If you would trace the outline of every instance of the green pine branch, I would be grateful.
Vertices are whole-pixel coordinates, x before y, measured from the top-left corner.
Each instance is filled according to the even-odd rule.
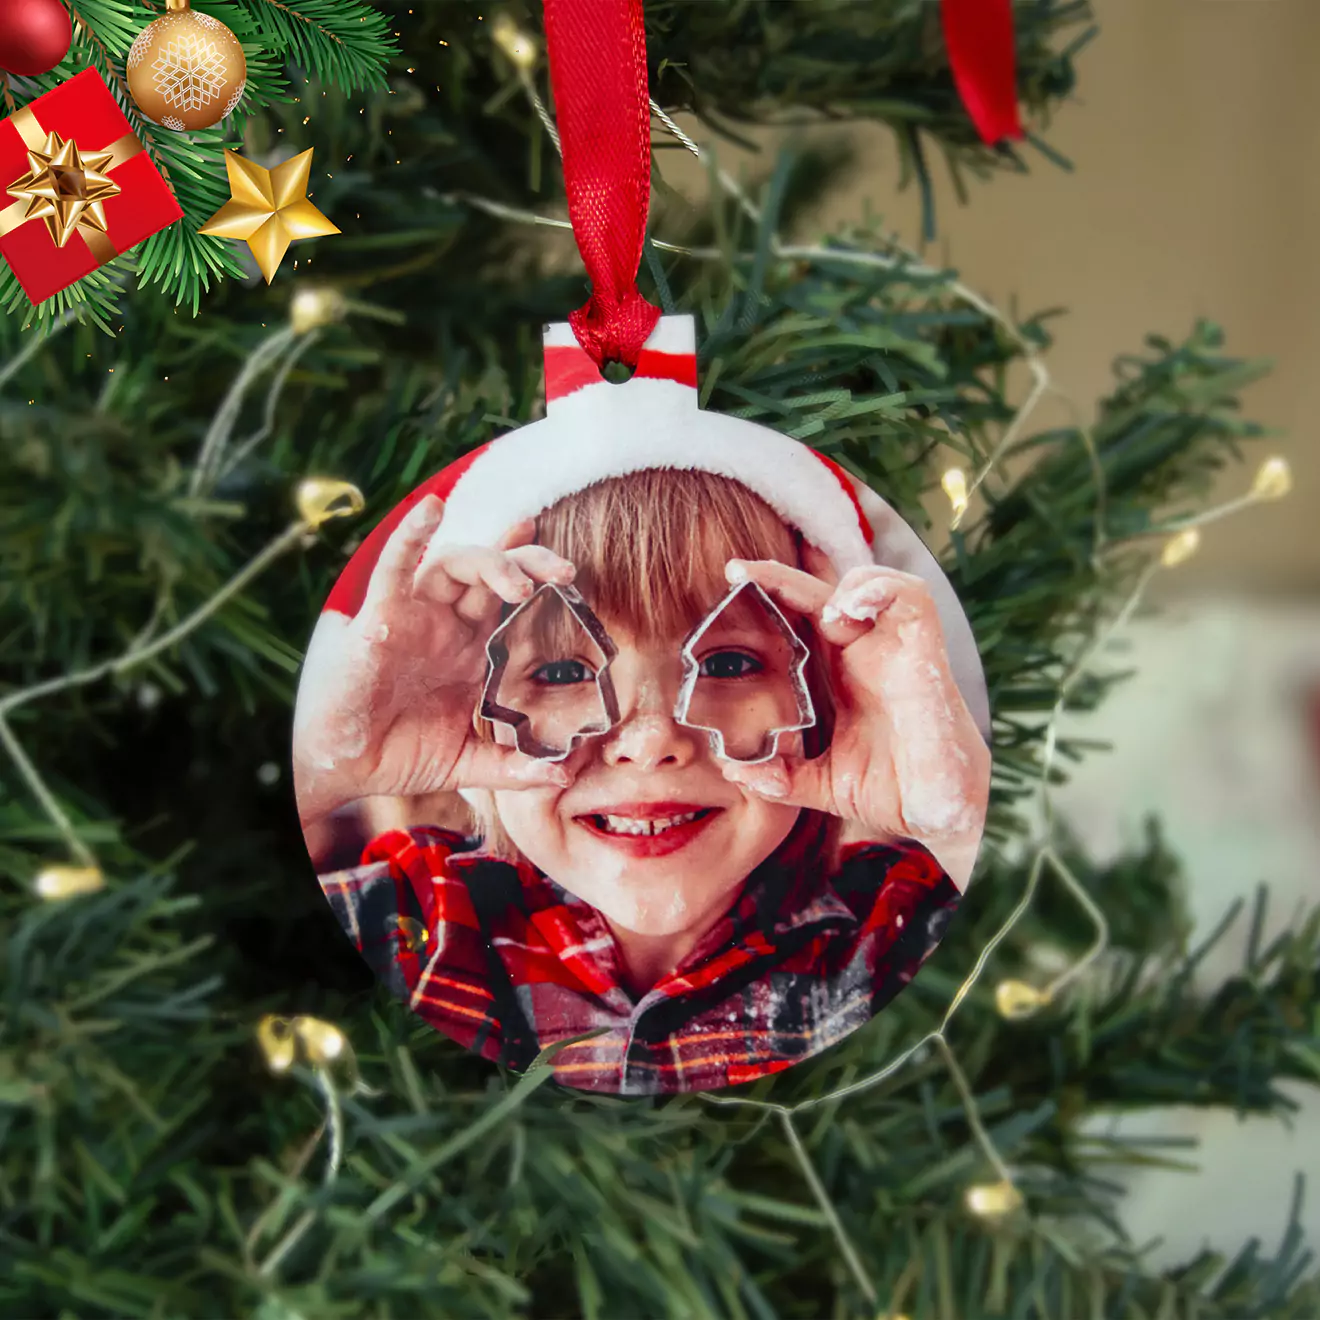
[[[261,1070],[249,1026],[226,1010],[218,976],[226,951],[170,874],[179,857],[71,906],[33,905],[11,892],[0,898],[0,987],[20,1011],[0,1047],[0,1192],[8,1211],[0,1232],[9,1264],[0,1281],[4,1313],[147,1317],[156,1314],[339,1314],[359,1310],[365,1295],[381,1317],[520,1317],[529,1314],[795,1316],[872,1314],[789,1144],[754,1111],[713,1107],[693,1097],[662,1103],[570,1094],[531,1079],[481,1086],[485,1070],[397,1005],[325,1006],[348,1031],[376,1095],[339,1097],[349,1158],[329,1190],[307,1137],[317,1119],[310,1074],[271,1077]],[[1129,981],[1034,1025],[1004,1024],[982,998],[959,1044],[991,1136],[1017,1168],[1034,1214],[983,1222],[962,1206],[962,1189],[983,1175],[956,1093],[935,1059],[842,1105],[825,1104],[796,1118],[804,1146],[882,1304],[965,1320],[1050,1320],[1091,1314],[1117,1320],[1310,1320],[1320,1289],[1300,1231],[1300,1186],[1278,1246],[1247,1245],[1230,1258],[1208,1252],[1159,1275],[1114,1228],[1114,1185],[1098,1168],[1174,1156],[1143,1142],[1109,1146],[1099,1167],[1075,1123],[1118,1082],[1142,1102],[1145,1060],[1197,1077],[1207,1050],[1225,1055],[1241,1076],[1259,1080],[1276,1067],[1278,1050],[1315,1045],[1306,1010],[1320,951],[1315,923],[1272,950],[1253,949],[1242,975],[1204,1007],[1185,996],[1195,954],[1164,985]],[[891,1052],[883,1018],[836,1051],[757,1089],[787,1103],[823,1097]],[[1247,1017],[1233,1007],[1245,992],[1256,1006]],[[284,1243],[277,1270],[260,1270]],[[1115,1055],[1127,1069],[1105,1080]],[[1017,1097],[1058,1097],[1024,1107]],[[0,809],[4,838],[16,823]]]
[[[398,46],[391,36],[388,18],[371,5],[357,0],[297,0],[288,4],[281,0],[235,0],[236,4],[248,12],[266,44],[285,50],[295,61],[310,71],[319,80],[348,92],[379,89],[385,86],[384,68],[389,59],[398,54]]]

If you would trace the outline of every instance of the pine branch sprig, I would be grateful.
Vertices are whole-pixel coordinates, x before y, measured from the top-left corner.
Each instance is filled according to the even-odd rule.
[[[280,49],[322,81],[341,87],[346,92],[379,89],[385,86],[384,68],[389,59],[398,54],[398,47],[390,33],[388,19],[376,8],[359,0],[233,0],[248,13],[268,46]]]

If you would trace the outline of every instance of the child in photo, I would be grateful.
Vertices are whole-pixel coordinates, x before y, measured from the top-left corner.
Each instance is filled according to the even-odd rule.
[[[857,542],[855,499],[811,512],[809,484],[782,463],[745,484],[699,447],[674,462],[613,457],[559,481],[570,488],[540,508],[509,486],[513,513],[487,543],[454,541],[458,504],[424,493],[376,545],[352,605],[324,618],[309,654],[295,721],[295,778],[301,816],[325,892],[360,951],[390,987],[431,1024],[487,1058],[524,1069],[544,1046],[597,1031],[554,1056],[557,1079],[574,1087],[635,1094],[712,1088],[754,1079],[818,1052],[864,1023],[911,978],[936,942],[970,875],[985,820],[990,752],[951,667],[940,616],[924,578],[840,552],[844,530]],[[717,758],[705,733],[675,719],[684,639],[740,580],[762,586],[810,650],[805,674],[817,716],[813,727],[781,737],[777,756],[759,765]],[[580,739],[562,760],[536,759],[517,750],[511,726],[479,717],[490,634],[544,583],[575,587],[618,649],[609,667],[620,718],[606,733]],[[470,827],[393,829],[370,841],[354,866],[327,870],[317,840],[345,807],[367,797],[412,798],[459,793],[471,813]],[[703,684],[751,711],[777,639],[733,613],[704,634],[696,654]],[[559,629],[561,644],[518,671],[545,702],[596,701],[597,656]],[[819,454],[779,437],[801,454],[805,477],[833,482]]]

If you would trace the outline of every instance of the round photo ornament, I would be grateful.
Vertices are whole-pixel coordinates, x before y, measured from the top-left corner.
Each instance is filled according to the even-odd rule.
[[[985,819],[990,775],[988,702],[973,635],[950,585],[924,544],[883,499],[823,454],[767,428],[699,408],[694,320],[658,314],[635,291],[649,179],[644,48],[636,0],[546,0],[547,34],[573,225],[594,285],[590,304],[544,333],[546,416],[468,453],[416,488],[364,540],[332,590],[308,648],[294,718],[295,789],[308,848],[336,917],[382,981],[427,1022],[482,1056],[522,1071],[550,1046],[557,1080],[570,1087],[627,1094],[670,1093],[751,1082],[818,1053],[868,1021],[912,977],[938,941],[971,874]],[[634,127],[633,151],[588,130],[593,113]],[[594,171],[616,170],[622,185],[602,192],[579,184]],[[620,55],[599,78],[585,52],[603,44]],[[615,358],[634,368],[621,384],[603,378],[601,364]],[[595,45],[573,39],[589,21]]]

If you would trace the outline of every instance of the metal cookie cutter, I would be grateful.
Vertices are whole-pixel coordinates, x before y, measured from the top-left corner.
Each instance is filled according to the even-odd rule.
[[[555,762],[565,760],[579,741],[606,733],[620,721],[620,713],[617,698],[608,670],[617,654],[617,648],[576,587],[542,584],[528,599],[517,606],[490,636],[486,644],[488,671],[479,711],[483,718],[504,724],[513,728],[517,749],[524,754],[537,759]],[[524,711],[498,704],[495,699],[509,659],[509,651],[503,640],[510,626],[546,592],[555,593],[606,658],[594,680],[605,714],[605,722],[585,726],[569,736],[566,747],[558,748],[542,742],[533,733],[529,716]]]
[[[713,753],[718,758],[743,764],[759,764],[777,756],[780,735],[814,728],[816,721],[816,714],[805,676],[805,666],[811,652],[773,600],[760,585],[749,579],[736,585],[688,636],[681,650],[683,675],[674,713],[676,723],[706,733]],[[793,656],[789,671],[798,711],[798,720],[794,724],[770,728],[763,736],[758,754],[748,758],[734,757],[728,753],[723,730],[691,721],[688,716],[699,675],[699,664],[694,653],[696,645],[729,605],[744,591],[751,591],[763,606],[768,617],[791,647]]]

